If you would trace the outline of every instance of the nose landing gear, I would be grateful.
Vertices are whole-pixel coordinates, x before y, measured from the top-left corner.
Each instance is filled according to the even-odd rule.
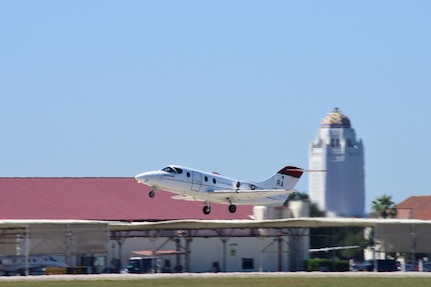
[[[152,198],[156,197],[155,196],[155,188],[151,188],[153,189],[149,192],[149,197]]]

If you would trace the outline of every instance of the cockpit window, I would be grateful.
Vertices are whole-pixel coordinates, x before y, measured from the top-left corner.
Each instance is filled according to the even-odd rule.
[[[168,167],[163,168],[162,171],[163,171],[174,174],[182,174],[183,172],[183,170],[181,168],[168,166]]]
[[[172,168],[168,166],[168,167],[163,168],[162,171],[164,171],[170,173],[176,173],[176,171]]]

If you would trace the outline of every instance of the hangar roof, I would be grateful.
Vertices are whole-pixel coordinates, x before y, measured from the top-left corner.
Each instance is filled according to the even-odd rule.
[[[377,219],[339,218],[290,218],[286,219],[264,220],[173,220],[154,222],[131,222],[109,221],[75,220],[0,220],[0,229],[25,228],[30,225],[53,224],[80,224],[84,225],[91,224],[104,224],[109,225],[111,231],[127,231],[164,230],[176,230],[199,229],[222,229],[245,228],[251,229],[266,228],[274,228],[278,229],[289,228],[307,228],[330,227],[350,227],[354,226],[358,227],[393,226],[397,227],[414,225],[419,226],[431,226],[431,221],[427,220],[405,219]]]
[[[149,221],[185,219],[248,219],[253,212],[251,206],[238,206],[236,213],[230,214],[226,205],[212,204],[212,210],[210,215],[203,215],[202,210],[202,202],[179,201],[171,198],[174,194],[164,191],[158,191],[152,200],[148,195],[150,188],[142,184],[138,184],[134,178],[105,177],[67,178],[0,178],[0,219],[24,219],[35,220],[44,219],[101,220]]]

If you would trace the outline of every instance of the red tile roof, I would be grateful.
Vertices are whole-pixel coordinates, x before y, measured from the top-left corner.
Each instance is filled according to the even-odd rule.
[[[396,218],[403,219],[412,219],[431,220],[431,196],[411,196],[397,205],[396,206],[398,213]]]
[[[149,220],[198,219],[249,219],[248,215],[253,213],[252,206],[238,206],[235,214],[228,213],[228,205],[212,204],[211,215],[202,214],[203,202],[193,202],[171,199],[175,194],[164,191],[158,191],[152,200],[148,195],[150,188],[146,185],[138,184],[134,178],[0,178],[0,219],[76,219],[99,220],[128,220],[132,221]]]

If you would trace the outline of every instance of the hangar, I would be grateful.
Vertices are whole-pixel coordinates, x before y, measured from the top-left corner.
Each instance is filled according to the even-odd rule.
[[[430,241],[430,222],[421,220],[391,220],[306,218],[303,214],[284,208],[274,209],[280,219],[268,220],[249,219],[258,213],[252,206],[239,206],[235,214],[229,213],[225,205],[213,205],[213,212],[209,215],[202,215],[200,202],[187,202],[171,200],[172,194],[160,191],[153,200],[148,197],[148,188],[137,184],[133,178],[0,178],[0,195],[3,199],[0,203],[0,255],[18,255],[52,254],[62,256],[70,266],[90,266],[98,273],[119,261],[122,265],[134,252],[149,252],[166,258],[164,267],[174,271],[176,266],[182,266],[179,270],[193,272],[208,272],[216,265],[223,271],[284,271],[299,270],[303,259],[308,258],[308,229],[327,226],[357,226],[372,227],[385,250],[430,252],[426,243]]]

